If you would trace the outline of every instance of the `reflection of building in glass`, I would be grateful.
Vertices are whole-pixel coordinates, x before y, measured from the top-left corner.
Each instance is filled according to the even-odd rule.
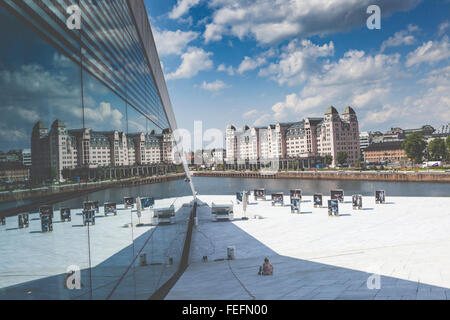
[[[62,179],[62,170],[80,167],[94,168],[101,167],[118,167],[173,162],[173,142],[170,130],[163,130],[163,134],[154,134],[136,133],[127,135],[123,132],[116,131],[104,132],[97,132],[90,129],[82,129],[68,130],[65,124],[59,120],[55,120],[49,131],[41,121],[34,126],[31,142],[33,159],[32,171],[34,181],[52,178]]]
[[[22,161],[23,165],[27,166],[31,166],[32,164],[32,162],[31,149],[25,149],[23,150],[22,151]]]
[[[180,264],[188,227],[192,228],[190,209],[182,208],[183,202],[189,202],[193,197],[173,202],[181,196],[195,192],[187,165],[183,163],[188,181],[175,187],[160,185],[145,189],[148,183],[185,178],[182,173],[169,176],[175,166],[171,164],[153,165],[164,161],[172,162],[174,152],[183,154],[182,148],[173,148],[172,135],[177,126],[151,29],[144,0],[84,1],[37,1],[9,0],[0,2],[0,36],[5,45],[0,47],[1,128],[0,145],[0,186],[3,204],[0,214],[0,225],[17,226],[19,214],[30,214],[29,232],[11,228],[9,232],[0,232],[0,242],[8,244],[9,250],[0,256],[0,274],[10,274],[12,277],[0,277],[0,299],[147,299],[176,274]],[[176,206],[176,226],[156,229],[151,223],[151,211],[143,212],[139,218],[130,210],[125,214],[123,204],[117,204],[117,215],[109,218],[103,207],[104,203],[118,203],[126,196],[138,197],[158,196],[157,206]],[[105,216],[90,225],[89,237],[83,226],[83,205],[84,201],[94,201],[100,205],[97,215]],[[80,10],[81,29],[68,29],[68,7],[72,5]],[[141,253],[149,255],[155,264],[142,268],[135,263]],[[53,218],[39,213],[43,207],[56,211]],[[68,277],[79,271],[80,283],[67,282]],[[62,176],[73,183],[56,183]],[[138,274],[140,281],[129,281]],[[66,218],[69,209],[71,214],[71,221]],[[51,237],[42,232],[52,231]],[[138,184],[144,188],[134,188]]]
[[[251,128],[245,127],[241,132],[237,132],[234,126],[228,126],[226,130],[226,158],[228,162],[236,160],[243,160],[290,159],[313,158],[318,156],[333,155],[333,165],[336,165],[336,159],[339,152],[346,152],[348,156],[348,163],[353,166],[360,157],[360,141],[358,120],[354,111],[351,107],[347,107],[341,117],[333,106],[327,110],[324,118],[307,118],[297,123],[278,123],[274,125],[270,125],[266,128]]]

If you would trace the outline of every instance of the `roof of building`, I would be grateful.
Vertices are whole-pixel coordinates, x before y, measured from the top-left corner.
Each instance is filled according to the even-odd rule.
[[[52,128],[57,127],[66,127],[65,123],[58,119],[56,119],[52,124]]]
[[[355,115],[356,113],[352,107],[348,106],[347,105],[346,109],[345,109],[343,114],[351,114]]]
[[[40,121],[36,123],[33,128],[33,132],[37,134],[40,130],[46,130],[47,128],[44,124],[44,123]]]
[[[373,143],[368,146],[365,150],[365,152],[370,151],[383,151],[396,150],[403,149],[403,142],[401,141],[391,141],[389,142]]]
[[[338,114],[338,112],[334,106],[330,106],[326,111],[325,113],[326,115],[329,114]]]
[[[308,117],[307,120],[309,121],[310,125],[314,126],[318,126],[319,125],[323,122],[323,118],[319,117]]]
[[[304,120],[290,126],[287,131],[286,134],[287,137],[294,137],[304,135],[305,131],[305,122]]]
[[[109,138],[101,133],[92,131],[90,133],[90,143],[91,147],[98,148],[102,147],[103,148],[111,147],[110,146],[110,142]]]

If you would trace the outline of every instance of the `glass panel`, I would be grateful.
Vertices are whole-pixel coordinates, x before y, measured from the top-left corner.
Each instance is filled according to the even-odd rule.
[[[21,15],[16,16],[0,5],[0,37],[9,44],[0,47],[0,89],[2,98],[0,102],[0,149],[10,157],[0,164],[2,173],[1,186],[2,192],[0,217],[6,216],[5,225],[0,224],[0,241],[2,248],[0,259],[0,299],[74,299],[90,290],[87,274],[89,269],[89,252],[87,230],[79,227],[77,206],[70,202],[61,202],[57,199],[75,197],[79,190],[64,179],[64,172],[75,165],[77,157],[76,142],[69,132],[70,128],[82,127],[81,68],[42,37],[37,37],[34,27],[24,22]],[[74,282],[66,281],[68,271],[77,273],[79,269],[83,280],[79,290],[68,290],[66,285],[72,286]]]
[[[172,276],[179,266],[190,209],[181,205],[192,192],[185,181],[182,167],[174,165],[172,134],[156,86],[127,1],[8,0],[0,2],[0,35],[7,45],[0,48],[0,89],[2,97],[0,127],[0,240],[2,251],[0,258],[0,299],[147,299]],[[67,7],[78,3],[83,17],[81,30],[71,30],[66,26]]]
[[[133,176],[142,178],[149,183],[139,184],[138,186],[126,188],[129,194],[134,196],[136,204],[131,214],[132,224],[131,230],[133,241],[132,248],[134,259],[131,263],[127,272],[119,282],[111,295],[111,299],[124,299],[134,294],[137,299],[146,299],[160,286],[174,274],[180,261],[189,216],[190,208],[182,208],[183,201],[181,197],[189,195],[190,191],[187,184],[182,180],[164,182],[156,184],[154,178],[176,174],[176,168],[172,163],[170,132],[169,130],[158,131],[144,116],[129,106],[127,114],[128,118],[128,133],[130,153],[136,155],[131,164]]]

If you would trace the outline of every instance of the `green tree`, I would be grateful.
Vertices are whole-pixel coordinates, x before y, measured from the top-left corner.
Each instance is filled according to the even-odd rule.
[[[409,159],[410,159],[416,164],[420,163],[422,162],[426,147],[426,143],[422,135],[418,133],[415,133],[408,136],[403,143],[403,148],[404,148]]]
[[[50,176],[52,180],[57,180],[58,178],[58,172],[56,168],[52,167],[50,170]]]
[[[332,164],[333,160],[333,156],[331,155],[325,155],[324,159],[324,163],[329,166],[330,165]]]
[[[341,165],[345,164],[346,162],[347,164],[348,154],[347,152],[341,152],[343,151],[339,152],[338,151],[337,158],[337,162]]]
[[[440,138],[436,138],[431,141],[428,146],[429,160],[433,161],[437,161],[442,160],[446,158],[447,149],[446,146],[446,142],[442,139]]]

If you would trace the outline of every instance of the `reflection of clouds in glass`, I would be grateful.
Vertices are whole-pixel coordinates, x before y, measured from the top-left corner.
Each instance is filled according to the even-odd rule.
[[[135,121],[131,120],[128,121],[129,127],[130,134],[131,133],[146,133],[147,129],[145,125],[144,123],[144,125]]]
[[[3,99],[0,103],[0,110],[3,116],[0,120],[0,132],[2,136],[0,140],[0,149],[17,148],[24,148],[29,147],[31,130],[35,122],[42,121],[48,126],[56,119],[61,119],[71,129],[82,128],[81,96],[79,70],[76,65],[67,58],[57,53],[53,53],[51,63],[53,67],[47,68],[38,63],[25,64],[12,70],[0,70],[0,95]],[[85,80],[85,114],[86,124],[96,130],[123,130],[124,111],[120,111],[116,106],[124,105],[122,101],[93,78],[88,75]]]
[[[73,67],[73,62],[68,58],[65,55],[55,52],[53,56],[53,58],[52,62],[54,67],[57,68],[69,68]]]
[[[2,111],[12,115],[19,118],[19,119],[29,123],[33,124],[39,120],[39,115],[36,110],[31,110],[19,107],[9,106],[7,107],[2,107]]]
[[[114,128],[118,129],[122,128],[122,122],[123,114],[119,110],[111,108],[111,104],[106,102],[101,102],[98,108],[93,109],[89,108],[85,108],[85,116],[87,120],[91,120],[97,124],[108,124]]]
[[[2,115],[0,122],[3,137],[11,137],[0,140],[0,149],[13,148],[24,148],[29,147],[31,130],[35,122],[41,120],[48,125],[57,118],[62,119],[70,125],[80,126],[81,122],[76,120],[81,118],[79,110],[81,106],[79,79],[73,79],[72,74],[75,68],[70,69],[68,65],[57,70],[46,68],[42,65],[37,63],[30,63],[17,66],[11,65],[10,70],[6,69],[0,70],[0,95],[2,99],[0,103],[0,111]],[[56,63],[60,65],[69,62],[55,55],[49,55],[53,57],[52,66]]]
[[[3,97],[13,99],[15,102],[19,96],[21,99],[27,99],[36,97],[41,98],[45,97],[50,98],[61,98],[80,97],[80,89],[74,86],[70,78],[65,75],[52,73],[40,65],[36,64],[26,64],[13,71],[5,70],[0,70],[0,91]]]
[[[1,146],[5,143],[22,141],[26,139],[27,135],[23,131],[15,129],[11,129],[6,127],[4,127],[4,124],[0,124],[0,146]],[[5,150],[7,149],[2,149]]]

